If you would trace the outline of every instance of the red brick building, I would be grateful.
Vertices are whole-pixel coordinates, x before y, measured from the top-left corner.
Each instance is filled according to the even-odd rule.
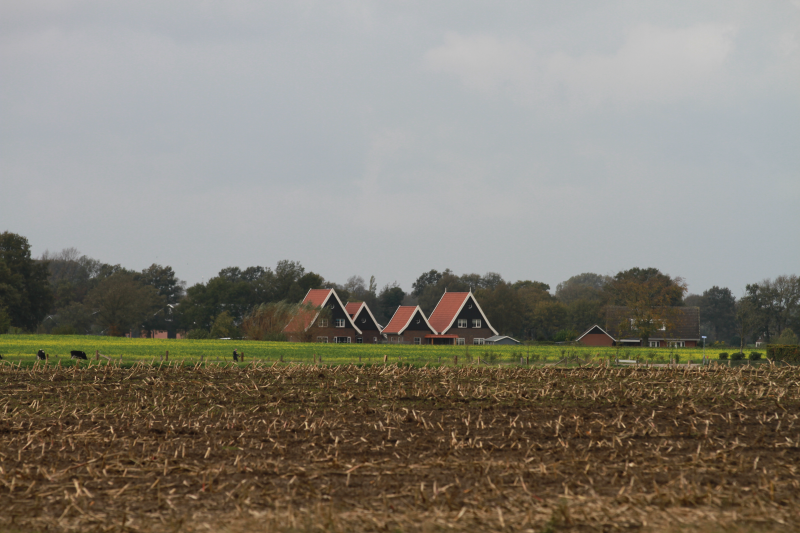
[[[498,333],[491,325],[483,312],[474,296],[471,292],[446,292],[442,297],[428,320],[435,331],[429,338],[431,344],[474,344],[483,345],[486,338],[498,335]]]
[[[436,331],[431,326],[428,320],[419,306],[399,306],[389,323],[382,331],[388,343],[395,344],[430,344],[430,338],[436,336]]]
[[[345,307],[346,311],[351,318],[352,322],[361,330],[361,334],[356,337],[355,343],[376,344],[382,341],[382,327],[378,323],[365,302],[348,302]]]
[[[334,289],[310,289],[302,303],[312,307],[315,311],[304,311],[295,316],[284,329],[289,341],[307,341],[341,343],[355,343],[362,334],[361,330],[356,326],[336,293]]]

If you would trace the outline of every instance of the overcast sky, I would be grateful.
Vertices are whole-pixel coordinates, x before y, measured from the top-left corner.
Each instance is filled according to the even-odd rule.
[[[27,236],[36,255],[72,246],[91,257],[139,270],[155,263],[170,265],[190,284],[210,279],[224,266],[274,266],[279,259],[291,259],[339,284],[354,274],[400,284],[406,291],[419,274],[430,269],[502,274],[507,280],[534,279],[554,285],[582,271],[610,274],[633,267],[652,267],[687,280],[691,293],[726,285],[739,297],[747,284],[800,269],[800,1],[739,1],[348,2],[4,0],[0,5],[0,228]]]

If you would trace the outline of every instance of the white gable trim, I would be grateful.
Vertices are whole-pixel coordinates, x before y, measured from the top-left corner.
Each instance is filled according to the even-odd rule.
[[[455,312],[451,321],[448,325],[440,334],[444,334],[452,328],[453,324],[462,310],[467,301],[471,298],[481,315],[486,325],[495,335],[500,335],[495,328],[491,325],[482,309],[475,298],[470,289],[470,290],[457,311]],[[437,302],[437,307],[439,305]]]
[[[413,319],[417,312],[419,312],[426,324],[433,334],[438,335],[437,331],[431,326],[418,304],[414,311],[410,315],[405,325],[396,332],[398,335],[402,334],[410,325],[411,320]],[[398,306],[398,307],[387,325],[392,323],[394,316],[399,310],[402,306]],[[383,334],[386,328],[382,328],[384,329],[380,332]],[[394,334],[395,332],[389,332]]]
[[[320,309],[325,307],[330,299],[331,295],[333,295],[344,312],[350,324],[355,330],[358,334],[362,334],[361,330],[355,325],[353,321],[350,317],[346,310],[346,307],[342,303],[334,289],[325,289],[329,291],[327,296],[320,305]],[[319,316],[321,311],[318,311],[307,327],[303,330],[306,331],[312,327],[317,320]],[[316,290],[311,288],[307,293],[303,301],[304,302],[311,290]]]
[[[595,328],[599,329],[606,335],[614,341],[617,342],[617,339],[616,339],[607,332],[601,327],[599,325],[595,324],[595,325],[590,326],[581,336],[577,338],[575,342],[579,341],[591,331]]]

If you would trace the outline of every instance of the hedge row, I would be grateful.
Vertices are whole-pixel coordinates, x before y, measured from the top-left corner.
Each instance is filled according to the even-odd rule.
[[[796,345],[775,345],[771,344],[767,346],[767,358],[774,361],[782,361],[796,364],[800,363],[800,346]]]

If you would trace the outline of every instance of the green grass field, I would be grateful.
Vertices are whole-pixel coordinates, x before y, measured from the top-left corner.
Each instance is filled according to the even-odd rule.
[[[13,363],[35,361],[35,354],[40,348],[50,355],[50,361],[67,363],[70,350],[83,350],[92,360],[96,350],[118,362],[121,357],[123,363],[158,361],[169,350],[169,361],[200,362],[231,362],[234,348],[245,355],[245,363],[253,361],[272,363],[276,361],[306,363],[314,361],[333,364],[362,363],[382,363],[385,354],[389,363],[401,362],[418,365],[431,364],[453,364],[454,356],[458,356],[458,364],[476,363],[478,358],[487,364],[519,363],[521,357],[530,363],[554,363],[565,358],[598,359],[635,359],[645,362],[667,362],[677,355],[682,364],[689,360],[697,361],[702,358],[702,348],[622,348],[599,348],[575,346],[448,346],[328,344],[222,340],[133,339],[114,337],[85,336],[25,335],[0,335],[0,353],[5,361]],[[705,349],[709,358],[716,359],[720,349]],[[729,347],[724,351],[732,352],[737,350]]]

